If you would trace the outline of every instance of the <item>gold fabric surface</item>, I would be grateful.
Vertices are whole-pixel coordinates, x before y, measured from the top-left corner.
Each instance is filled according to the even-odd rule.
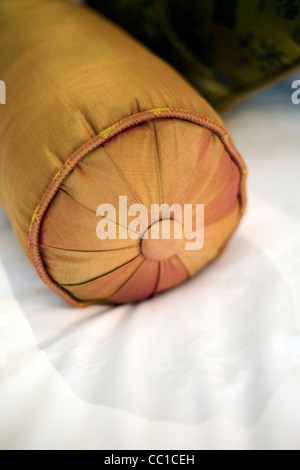
[[[109,21],[81,6],[72,4],[67,0],[0,0],[0,77],[7,85],[7,104],[0,107],[0,201],[11,221],[25,253],[30,257],[43,281],[72,305],[80,306],[93,302],[121,303],[141,300],[184,281],[220,254],[237,225],[244,210],[245,200],[244,180],[246,171],[243,161],[236,151],[218,115],[178,73]],[[96,235],[97,207],[103,203],[117,204],[119,195],[127,196],[129,204],[140,202],[146,206],[162,203],[205,204],[205,246],[198,253],[181,250],[169,259],[158,261],[144,258],[141,248],[141,240],[99,240]]]

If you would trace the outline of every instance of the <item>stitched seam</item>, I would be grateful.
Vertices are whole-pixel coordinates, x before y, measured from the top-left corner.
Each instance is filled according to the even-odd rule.
[[[59,187],[57,192],[60,191],[64,192],[67,196],[71,198],[73,201],[84,209],[93,214],[94,216],[95,212],[94,211],[83,204],[76,199],[64,189],[61,187]],[[118,227],[127,228],[122,225],[121,225],[115,220],[116,221],[111,220],[106,216],[99,216],[99,221],[104,219]],[[128,228],[126,229],[131,232],[136,234],[137,232]]]
[[[138,254],[134,257],[128,261],[127,261],[123,264],[115,268],[110,271],[100,275],[93,278],[79,283],[71,284],[60,284],[63,286],[67,288],[84,286],[85,285],[99,280],[102,279],[118,270],[119,269],[124,267],[128,265],[142,256],[140,252],[139,254]]]
[[[142,204],[137,196],[135,192],[128,181],[124,174],[116,163],[106,149],[104,145],[103,146],[103,150],[104,152],[108,157],[116,169],[120,176],[122,180],[125,184],[131,193],[133,197],[137,202],[140,206]]]
[[[161,170],[160,163],[159,153],[158,148],[158,141],[156,132],[155,127],[153,122],[151,122],[152,126],[153,136],[154,134],[155,150],[155,158],[157,170],[159,187],[159,195],[160,205],[162,204],[163,200],[162,180]]]
[[[152,297],[156,295],[158,290],[159,282],[160,284],[161,270],[161,263],[159,260],[158,266],[157,277],[153,291],[151,295]]]
[[[110,298],[112,298],[118,294],[132,279],[136,274],[142,267],[146,261],[146,259],[141,259],[141,263],[136,268],[134,271],[122,285],[118,287],[114,293],[105,299],[109,301]],[[141,256],[140,254],[139,256]]]

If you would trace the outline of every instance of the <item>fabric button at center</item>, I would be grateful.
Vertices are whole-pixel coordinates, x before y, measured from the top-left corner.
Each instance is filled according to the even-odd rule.
[[[161,261],[169,258],[177,254],[182,248],[183,243],[182,236],[182,227],[180,223],[176,221],[168,219],[164,219],[151,225],[144,234],[141,241],[141,249],[145,258],[157,261]],[[180,236],[182,238],[174,238]]]

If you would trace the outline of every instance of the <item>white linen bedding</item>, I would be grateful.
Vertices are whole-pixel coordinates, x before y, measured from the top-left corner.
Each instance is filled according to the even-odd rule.
[[[0,449],[208,449],[300,449],[300,146],[300,107],[291,103],[291,79],[287,84],[273,89],[247,101],[226,116],[225,121],[249,167],[249,206],[243,222],[222,257],[184,285],[140,304],[115,307],[96,306],[83,310],[74,310],[44,286],[21,250],[7,218],[0,209]]]

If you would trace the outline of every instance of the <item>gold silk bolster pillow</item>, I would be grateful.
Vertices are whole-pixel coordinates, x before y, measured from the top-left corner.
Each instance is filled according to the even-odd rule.
[[[65,0],[0,0],[0,78],[6,85],[6,104],[0,105],[0,202],[11,221],[20,243],[44,282],[73,306],[81,307],[93,303],[117,304],[140,301],[183,282],[213,260],[221,253],[237,226],[245,209],[245,188],[246,168],[220,118],[203,98],[172,68],[108,20],[84,7]]]

